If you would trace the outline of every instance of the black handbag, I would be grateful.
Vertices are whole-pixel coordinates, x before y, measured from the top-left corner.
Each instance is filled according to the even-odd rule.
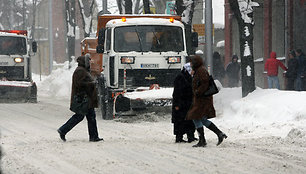
[[[219,92],[219,91],[216,85],[212,76],[210,74],[209,79],[209,86],[206,92],[204,92],[204,96],[206,97],[211,96]]]
[[[76,114],[80,114],[85,115],[88,113],[89,105],[89,100],[87,95],[85,94],[86,95],[75,94],[73,97],[71,105],[70,110],[76,113]]]

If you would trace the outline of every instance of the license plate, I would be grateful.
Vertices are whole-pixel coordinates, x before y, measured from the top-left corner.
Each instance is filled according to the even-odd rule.
[[[8,65],[8,62],[0,62],[0,65]]]
[[[159,68],[159,64],[141,64],[141,68]]]

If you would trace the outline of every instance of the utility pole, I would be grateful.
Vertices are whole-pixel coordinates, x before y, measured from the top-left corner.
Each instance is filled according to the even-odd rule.
[[[213,63],[212,55],[213,49],[212,31],[212,0],[205,0],[205,42],[206,44],[205,48],[206,48],[205,54],[206,52],[207,65],[207,69],[210,74],[213,75],[212,69]]]
[[[53,16],[52,9],[52,1],[54,0],[49,0],[49,4],[48,2],[49,7],[48,12],[49,10],[49,21],[48,25],[49,31],[49,74],[51,74],[53,67],[53,24],[52,20],[53,20],[52,14]]]

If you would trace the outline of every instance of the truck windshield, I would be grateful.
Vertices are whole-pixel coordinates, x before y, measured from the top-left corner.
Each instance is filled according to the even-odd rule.
[[[129,26],[119,27],[115,28],[114,33],[114,50],[117,52],[127,52],[131,51],[144,52],[148,52],[150,51],[155,52],[159,52],[172,51],[179,52],[184,50],[183,33],[182,28],[178,27],[168,26],[162,26],[158,25],[154,26],[139,25],[135,26]]]
[[[24,55],[28,52],[27,51],[26,39],[22,37],[3,36],[0,36],[0,55],[10,55],[15,54]]]

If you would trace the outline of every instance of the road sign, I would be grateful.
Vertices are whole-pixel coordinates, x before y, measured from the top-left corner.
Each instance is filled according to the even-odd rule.
[[[166,4],[166,13],[168,14],[175,15],[176,14],[175,7],[175,1],[167,1]]]

